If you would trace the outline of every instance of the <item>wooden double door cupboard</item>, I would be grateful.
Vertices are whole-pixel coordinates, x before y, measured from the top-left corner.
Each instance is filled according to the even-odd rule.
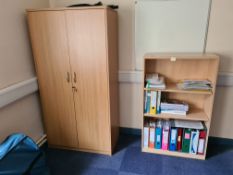
[[[118,137],[118,61],[117,12],[107,7],[101,6],[102,7],[46,9],[33,9],[27,10],[28,23],[34,59],[38,80],[46,133],[49,146],[54,147],[92,152],[111,155]]]

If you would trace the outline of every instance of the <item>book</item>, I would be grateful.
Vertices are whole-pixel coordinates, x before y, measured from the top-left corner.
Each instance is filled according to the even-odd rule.
[[[150,148],[154,148],[155,146],[155,126],[156,124],[154,120],[150,120],[149,127],[149,146]]]
[[[185,116],[187,113],[186,111],[172,110],[161,110],[161,114],[168,114],[181,115]]]
[[[145,113],[149,113],[150,111],[151,97],[151,92],[149,91],[147,91],[146,104],[146,109]]]
[[[182,149],[182,142],[183,132],[183,128],[178,128],[178,132],[177,143],[177,151],[181,151]]]
[[[147,93],[149,92],[145,91],[144,92],[144,113],[147,113]]]
[[[149,125],[148,121],[145,121],[144,127],[143,130],[143,146],[146,148],[150,147],[149,146]]]
[[[190,145],[191,133],[191,129],[185,128],[187,129],[184,129],[183,137],[182,148],[182,152],[189,153]]]
[[[176,151],[177,147],[177,136],[178,132],[177,128],[173,127],[172,127],[170,131],[170,139],[169,150],[174,151]]]
[[[178,120],[174,120],[174,127],[183,128],[197,129],[200,130],[205,128],[204,124],[200,121],[192,121]]]
[[[149,88],[165,89],[166,87],[165,83],[164,78],[163,76],[159,76],[157,73],[154,73],[150,74],[146,74],[146,78],[145,78],[147,83],[146,87]]]
[[[162,84],[158,84],[154,85],[156,84],[151,84],[148,86],[149,88],[162,89],[166,89],[166,85],[164,83]]]
[[[157,91],[151,91],[151,97],[150,110],[150,114],[153,114],[151,115],[156,114],[156,110],[157,96]]]
[[[186,113],[189,109],[189,105],[187,103],[178,101],[176,100],[168,100],[165,102],[161,102],[161,110],[173,110],[182,111],[186,111]]]
[[[199,137],[199,130],[192,130],[191,133],[190,148],[189,152],[192,154],[197,154],[198,145]]]
[[[156,111],[157,109],[156,113],[159,114],[161,110],[160,111],[161,99],[161,91],[157,91],[157,104]]]
[[[157,73],[152,73],[150,74],[146,74],[146,78],[145,78],[147,83],[159,84],[160,83],[159,76]]]
[[[206,134],[206,130],[201,130],[199,134],[199,140],[197,153],[203,155],[204,153],[205,148]]]
[[[156,131],[155,135],[156,133],[155,142],[156,142],[155,147],[157,149],[161,149],[162,143],[162,127],[163,123],[162,125],[162,120],[158,120],[156,123]]]
[[[212,88],[212,83],[208,80],[181,80],[181,81],[177,83],[177,87],[180,89],[187,90],[211,90]]]
[[[163,124],[162,135],[162,149],[164,150],[168,150],[169,138],[170,123],[170,122],[166,120]]]
[[[162,76],[160,76],[156,73],[152,74],[146,74],[146,82],[151,84],[156,85],[164,84],[164,77]]]

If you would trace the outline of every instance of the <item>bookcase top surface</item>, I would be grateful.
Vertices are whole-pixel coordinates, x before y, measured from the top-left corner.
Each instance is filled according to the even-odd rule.
[[[144,59],[173,59],[171,58],[178,59],[219,59],[219,56],[215,54],[211,53],[147,53],[144,55]]]
[[[58,11],[73,10],[81,10],[96,9],[106,9],[110,10],[115,11],[115,10],[105,5],[101,6],[95,6],[79,7],[64,7],[50,8],[46,8],[30,9],[26,9],[27,12],[31,12],[42,11]]]

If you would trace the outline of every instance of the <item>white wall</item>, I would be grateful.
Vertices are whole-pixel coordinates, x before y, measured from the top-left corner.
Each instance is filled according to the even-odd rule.
[[[43,134],[44,133],[42,125],[41,117],[42,115],[40,107],[39,98],[37,94],[32,94],[5,107],[0,109],[0,141],[2,140],[7,136],[12,133],[20,132],[28,135],[34,139],[35,141],[39,139]]]
[[[105,4],[114,4],[119,5],[118,13],[119,25],[119,66],[120,70],[134,70],[135,68],[135,60],[133,56],[134,50],[134,0],[100,0]],[[89,3],[93,4],[99,1],[95,0],[50,0],[50,3],[51,7],[63,7],[74,4],[81,3]]]
[[[141,90],[142,84],[134,82],[140,82],[141,77],[140,72],[135,72],[136,67],[135,63],[134,50],[134,0],[104,0],[103,2],[110,4],[111,3],[118,4],[119,6],[118,12],[119,18],[119,40],[120,68],[119,66],[120,71],[127,72],[121,75],[121,79],[127,80],[130,82],[120,82],[120,124],[122,127],[141,128],[142,116],[141,118],[142,110],[142,95]],[[232,35],[233,27],[233,0],[213,0],[211,10],[209,30],[206,51],[220,53],[221,59],[221,64],[220,68],[221,72],[227,72],[228,75],[233,75],[233,33]],[[232,87],[217,87],[216,100],[214,108],[213,120],[210,134],[213,136],[233,138],[233,127],[230,126],[233,121],[231,114],[232,98],[233,92]],[[54,7],[59,7],[81,2],[90,3],[94,3],[97,1],[91,0],[50,0],[51,5]]]
[[[0,33],[0,89],[2,89],[18,82],[26,80],[35,76],[34,66],[33,61],[27,29],[26,14],[25,9],[30,8],[36,8],[49,7],[49,3],[48,0],[1,0],[0,13],[0,23],[1,21]],[[0,141],[13,132],[23,132],[28,135],[32,136],[35,140],[39,139],[43,134],[43,130],[41,116],[41,112],[39,103],[39,99],[37,94],[33,94],[5,107],[0,109]]]
[[[170,1],[138,0],[135,6],[135,48],[136,70],[143,70],[143,58],[145,53],[155,52],[203,52],[205,46],[206,32],[208,25],[209,10],[210,4],[210,0],[180,0]]]

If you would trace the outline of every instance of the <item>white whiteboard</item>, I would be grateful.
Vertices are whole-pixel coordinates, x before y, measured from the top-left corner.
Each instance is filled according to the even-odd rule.
[[[136,68],[138,70],[143,70],[143,57],[145,53],[150,52],[202,52],[204,51],[206,35],[209,14],[210,0],[139,0],[135,2],[135,46]]]

